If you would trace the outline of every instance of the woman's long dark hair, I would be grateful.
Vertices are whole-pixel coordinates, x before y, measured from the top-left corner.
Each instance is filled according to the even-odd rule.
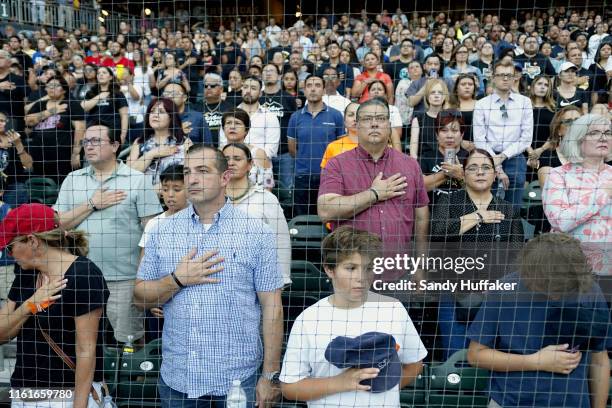
[[[97,73],[101,70],[106,70],[110,75],[109,87],[110,97],[112,99],[117,95],[122,95],[119,84],[116,80],[115,76],[111,68],[103,66],[97,67]],[[86,94],[85,99],[91,99],[99,94],[101,91],[99,83],[96,80],[96,83],[92,89]]]
[[[173,101],[168,98],[161,97],[159,98],[154,98],[148,105],[145,118],[145,131],[142,142],[144,142],[153,136],[154,132],[150,125],[149,120],[152,110],[156,105],[161,104],[170,118],[169,131],[172,138],[174,138],[177,144],[182,144],[185,137],[182,127],[182,122],[178,111]]]

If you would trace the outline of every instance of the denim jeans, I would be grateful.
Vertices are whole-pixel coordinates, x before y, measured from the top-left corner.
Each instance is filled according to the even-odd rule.
[[[278,182],[281,189],[289,191],[293,189],[294,183],[294,173],[295,159],[288,153],[283,153],[272,159],[273,167],[277,173],[276,179]]]
[[[516,206],[522,207],[524,186],[526,179],[527,166],[525,157],[522,153],[516,156],[508,159],[503,162],[502,166],[510,181],[509,188],[504,191],[504,200],[511,203]],[[496,190],[496,184],[494,184],[494,190]]]
[[[320,175],[298,175],[295,177],[294,194],[294,216],[303,215],[317,215],[317,199],[320,181]]]
[[[188,398],[186,394],[182,393],[171,388],[165,383],[160,375],[158,382],[158,389],[161,401],[161,408],[225,408],[226,404],[226,395],[220,396],[207,395],[196,398]],[[258,372],[256,372],[245,380],[241,384],[247,396],[247,408],[254,408],[256,400],[256,394],[255,389],[258,378]]]
[[[24,183],[15,183],[6,187],[6,188],[2,197],[2,200],[12,208],[15,208],[20,205],[29,202],[29,193]]]

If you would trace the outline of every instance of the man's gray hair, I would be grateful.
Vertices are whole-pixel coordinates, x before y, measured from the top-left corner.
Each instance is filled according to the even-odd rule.
[[[564,157],[569,161],[573,163],[582,163],[584,159],[581,146],[583,141],[591,126],[596,125],[606,125],[609,129],[611,125],[610,119],[604,116],[595,114],[587,114],[574,121],[564,137],[562,139],[559,147]],[[606,160],[607,161],[612,159],[612,153],[610,153]]]
[[[222,85],[223,84],[223,80],[221,76],[219,74],[213,73],[207,73],[204,78],[205,82],[207,80],[213,81],[218,84]]]

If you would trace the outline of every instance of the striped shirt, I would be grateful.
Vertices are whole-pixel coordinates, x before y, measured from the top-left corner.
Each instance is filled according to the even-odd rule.
[[[193,248],[197,248],[196,258],[209,251],[218,249],[224,270],[214,275],[221,283],[189,286],[181,290],[164,305],[163,358],[161,373],[164,382],[174,390],[187,394],[189,398],[196,398],[206,395],[226,395],[234,379],[244,380],[253,375],[263,361],[263,349],[260,334],[261,310],[256,293],[275,291],[283,286],[281,274],[278,268],[274,234],[264,223],[249,216],[226,202],[209,226],[202,224],[192,205],[165,220],[148,238],[143,259],[138,274],[140,280],[157,280],[175,271],[180,260]]]

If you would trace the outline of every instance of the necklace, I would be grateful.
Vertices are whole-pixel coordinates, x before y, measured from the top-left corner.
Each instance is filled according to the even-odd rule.
[[[218,102],[216,107],[214,109],[210,108],[210,107],[206,101],[204,101],[204,104],[208,112],[216,112],[220,109],[221,101]]]
[[[251,183],[249,182],[247,186],[247,187],[243,193],[236,197],[229,197],[229,199],[233,202],[237,202],[243,198],[248,194],[251,189]]]

